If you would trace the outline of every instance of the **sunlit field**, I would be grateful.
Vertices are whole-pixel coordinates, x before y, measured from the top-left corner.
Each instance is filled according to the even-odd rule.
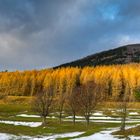
[[[31,106],[32,99],[31,97],[15,96],[8,96],[7,98],[3,99],[0,100],[0,135],[2,138],[15,139],[23,138],[30,139],[36,138],[45,139],[49,139],[53,138],[60,139],[81,139],[90,138],[90,139],[98,137],[102,138],[106,136],[106,139],[115,137],[119,138],[123,138],[128,136],[133,138],[136,137],[134,131],[129,130],[128,134],[126,130],[125,136],[124,134],[115,131],[119,130],[121,120],[118,107],[117,109],[115,103],[111,102],[103,103],[99,105],[98,106],[92,114],[90,118],[90,123],[87,127],[86,121],[84,116],[77,115],[75,124],[73,124],[73,117],[70,113],[66,112],[63,112],[61,125],[59,119],[59,113],[57,112],[50,112],[50,114],[47,118],[47,125],[45,126],[41,126],[42,122],[42,119],[38,113],[39,112],[33,112]],[[139,103],[134,103],[132,104],[130,103],[127,114],[127,121],[126,119],[127,128],[136,127],[138,129],[136,125],[140,123],[140,118]],[[138,130],[136,130],[136,135],[139,135]],[[103,132],[104,135],[102,135],[102,130]]]

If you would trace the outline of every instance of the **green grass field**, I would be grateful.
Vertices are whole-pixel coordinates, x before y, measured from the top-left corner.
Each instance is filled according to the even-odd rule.
[[[24,135],[31,136],[44,135],[46,136],[52,134],[56,134],[72,132],[84,132],[84,133],[76,137],[79,137],[88,136],[100,131],[109,128],[118,127],[121,125],[118,123],[100,123],[90,122],[90,124],[87,128],[86,123],[87,122],[76,122],[75,126],[72,122],[66,121],[62,121],[61,125],[57,117],[55,118],[47,118],[47,121],[48,123],[46,127],[41,126],[37,127],[21,126],[17,126],[10,124],[6,124],[0,123],[0,133],[6,133],[18,135]],[[16,121],[31,122],[41,122],[42,119],[40,118],[28,117],[23,117],[17,116],[15,115],[24,114],[37,114],[37,113],[32,111],[31,108],[31,98],[25,97],[8,97],[8,99],[0,100],[0,120]],[[140,136],[140,127],[138,127],[125,131],[127,132],[117,132],[116,134],[126,135],[131,133],[131,134]],[[111,115],[109,111],[107,111],[106,110],[105,115]],[[68,138],[59,138],[59,140],[66,140],[70,138]],[[105,106],[106,106],[107,109],[107,103]],[[16,100],[16,102],[13,101]],[[101,105],[100,108],[101,110]]]

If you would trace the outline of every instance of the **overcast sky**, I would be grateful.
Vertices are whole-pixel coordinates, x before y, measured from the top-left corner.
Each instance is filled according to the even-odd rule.
[[[0,0],[0,70],[12,70],[37,69],[46,68],[54,66],[77,59],[93,53],[127,44],[140,42],[140,0]]]

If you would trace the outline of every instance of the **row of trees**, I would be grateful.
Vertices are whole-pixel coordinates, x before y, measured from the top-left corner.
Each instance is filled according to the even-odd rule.
[[[80,80],[76,79],[75,80],[74,84],[72,84],[69,88],[62,91],[61,97],[57,98],[57,89],[55,83],[51,82],[48,83],[45,87],[41,86],[36,95],[34,98],[32,105],[33,105],[33,110],[37,111],[40,115],[42,118],[42,124],[45,125],[47,124],[46,119],[46,118],[50,113],[51,112],[55,112],[55,111],[59,112],[59,116],[60,124],[62,121],[62,113],[68,111],[73,117],[73,123],[75,124],[76,115],[80,115],[84,116],[87,123],[87,125],[89,125],[90,119],[91,114],[97,109],[97,104],[103,101],[108,101],[109,97],[102,96],[103,91],[102,86],[102,85],[96,83],[94,80],[85,82],[86,83],[81,83],[77,82]],[[117,89],[119,96],[116,98],[115,96],[113,99],[118,105],[120,112],[120,117],[122,118],[121,122],[121,126],[120,129],[123,130],[125,129],[125,125],[127,116],[127,110],[128,104],[131,100],[130,99],[130,88],[126,87],[129,86],[126,84],[128,84],[123,77],[120,80],[120,87],[121,88]],[[54,80],[49,77],[47,77],[51,80]]]
[[[90,117],[95,109],[97,104],[102,100],[99,90],[99,85],[98,85],[93,81],[89,81],[89,82],[82,84],[80,84],[78,83],[70,87],[69,92],[68,94],[64,93],[63,94],[65,95],[61,95],[61,98],[57,99],[57,103],[56,100],[56,96],[57,96],[55,87],[52,83],[47,85],[46,87],[40,87],[40,88],[37,94],[34,98],[32,105],[33,105],[33,110],[37,111],[40,115],[42,117],[42,121],[43,125],[45,125],[47,124],[46,119],[50,112],[54,111],[54,110],[59,112],[59,116],[60,124],[62,121],[62,114],[64,111],[69,111],[69,112],[73,117],[73,123],[75,124],[76,115],[80,115],[85,116],[85,120],[87,121],[87,125],[89,124],[90,118]]]
[[[65,97],[63,94],[72,92],[69,90],[76,85],[75,84],[79,83],[81,84],[85,83],[89,81],[95,81],[95,83],[101,85],[102,90],[103,94],[101,95],[107,98],[110,97],[110,101],[112,97],[120,97],[122,92],[118,92],[118,91],[122,85],[121,81],[123,78],[126,84],[126,90],[130,89],[130,93],[131,100],[139,100],[140,98],[139,94],[140,84],[140,64],[130,64],[128,65],[108,66],[90,67],[86,67],[82,69],[80,68],[63,68],[54,70],[52,69],[36,71],[37,70],[20,72],[19,71],[13,72],[1,72],[0,75],[0,95],[5,94],[3,95],[28,96],[34,96],[37,92],[40,86],[41,86],[45,87],[49,82],[54,84],[56,89],[56,91],[58,94],[58,99],[60,96],[61,100],[60,103],[61,101],[62,103]],[[62,107],[63,109],[63,104],[60,108],[60,111]],[[51,81],[50,79],[51,76]]]

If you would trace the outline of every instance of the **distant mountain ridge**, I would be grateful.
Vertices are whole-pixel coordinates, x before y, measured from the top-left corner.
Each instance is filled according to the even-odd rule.
[[[91,55],[88,56],[81,59],[78,59],[78,60],[63,64],[56,67],[54,68],[65,67],[69,67],[67,66],[74,67],[81,67],[90,66],[107,65],[120,64],[135,63],[139,63],[140,61],[140,44],[131,44],[123,46],[113,49],[109,49],[111,50],[104,51]]]

